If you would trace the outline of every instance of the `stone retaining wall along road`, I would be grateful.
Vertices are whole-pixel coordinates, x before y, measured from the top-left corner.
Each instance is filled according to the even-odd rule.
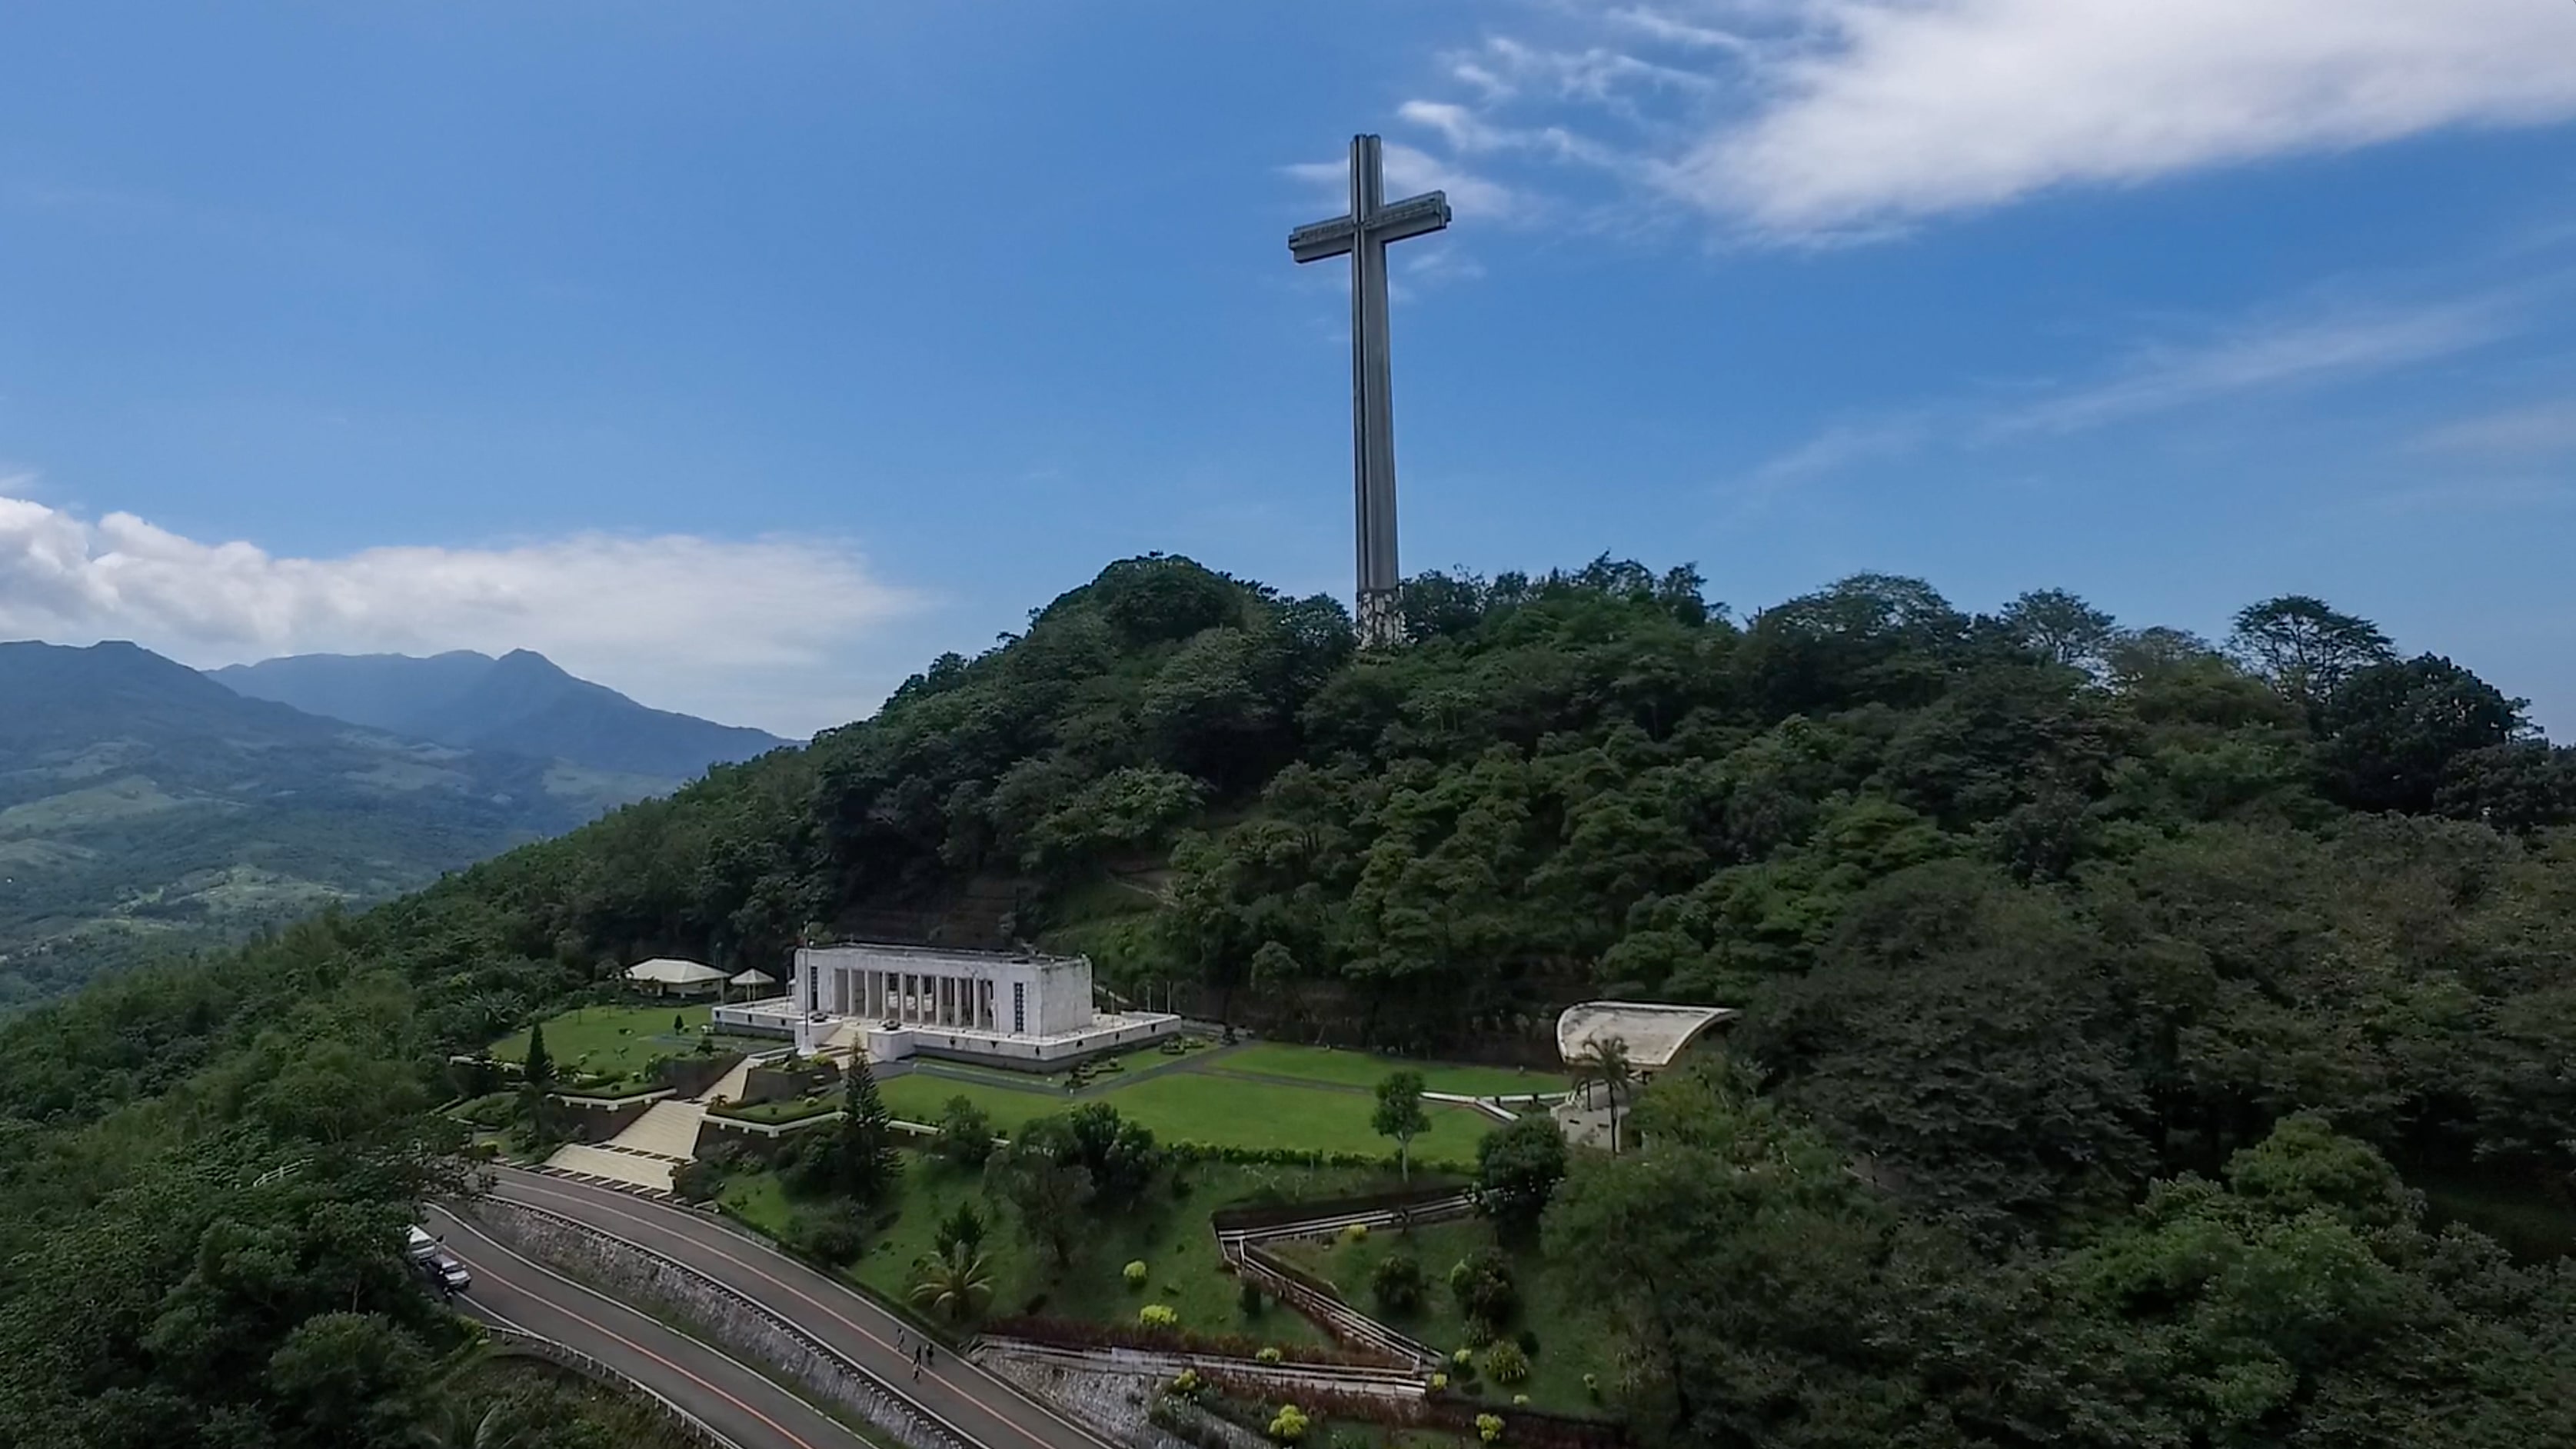
[[[951,1425],[863,1367],[742,1294],[682,1264],[636,1244],[607,1235],[547,1210],[489,1197],[464,1208],[494,1239],[636,1305],[658,1308],[711,1343],[749,1362],[771,1366],[824,1402],[846,1410],[910,1449],[984,1449]]]

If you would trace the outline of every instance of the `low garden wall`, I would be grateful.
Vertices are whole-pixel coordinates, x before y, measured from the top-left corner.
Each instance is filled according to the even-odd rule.
[[[668,1092],[658,1091],[621,1099],[549,1097],[545,1109],[549,1120],[565,1129],[563,1135],[574,1142],[595,1143],[612,1138],[643,1115],[655,1103],[668,1097]]]
[[[717,1051],[703,1054],[690,1054],[658,1058],[653,1065],[653,1076],[658,1085],[669,1089],[679,1096],[693,1098],[704,1093],[743,1060],[744,1054],[738,1051]]]
[[[1269,1205],[1254,1205],[1219,1209],[1211,1215],[1211,1224],[1218,1233],[1253,1231],[1370,1212],[1390,1212],[1454,1199],[1467,1184],[1457,1179],[1425,1177],[1409,1188],[1382,1193]],[[1368,1165],[1377,1165],[1377,1159],[1368,1159]]]

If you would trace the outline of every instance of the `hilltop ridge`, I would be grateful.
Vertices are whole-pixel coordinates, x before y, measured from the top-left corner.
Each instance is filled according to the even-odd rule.
[[[467,748],[565,760],[588,768],[681,781],[695,777],[711,765],[750,758],[790,742],[763,731],[647,707],[605,686],[573,676],[539,653],[520,648],[497,658],[469,650],[424,657],[394,654],[289,656],[210,671],[210,677],[238,693],[402,735]]]

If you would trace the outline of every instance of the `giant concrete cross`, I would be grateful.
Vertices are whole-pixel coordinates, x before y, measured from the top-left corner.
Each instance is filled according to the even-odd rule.
[[[1347,215],[1297,228],[1288,237],[1293,259],[1300,264],[1348,254],[1352,260],[1352,365],[1358,621],[1360,642],[1373,648],[1401,641],[1387,290],[1386,248],[1390,243],[1444,229],[1452,217],[1444,193],[1437,191],[1389,204],[1384,201],[1380,137],[1362,134],[1351,141],[1349,171],[1350,208]]]

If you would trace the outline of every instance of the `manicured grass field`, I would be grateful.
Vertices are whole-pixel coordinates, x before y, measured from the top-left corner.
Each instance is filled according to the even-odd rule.
[[[1020,1090],[980,1080],[968,1082],[917,1071],[883,1083],[883,1095],[896,1117],[935,1123],[949,1098],[964,1094],[988,1112],[1006,1136],[1027,1120],[1089,1101],[1107,1101],[1123,1115],[1150,1127],[1162,1141],[1378,1155],[1392,1153],[1394,1143],[1371,1130],[1372,1098],[1357,1093],[1191,1072],[1167,1072],[1077,1098],[1055,1090]],[[1477,1144],[1495,1121],[1469,1107],[1428,1103],[1432,1128],[1412,1143],[1414,1161],[1473,1162]]]
[[[1491,1225],[1478,1218],[1425,1225],[1406,1232],[1380,1228],[1358,1242],[1301,1241],[1273,1247],[1284,1257],[1336,1284],[1347,1301],[1444,1353],[1465,1346],[1465,1322],[1445,1284],[1450,1267],[1471,1253],[1497,1243]],[[1541,1338],[1528,1381],[1512,1387],[1478,1379],[1484,1400],[1506,1405],[1514,1393],[1527,1393],[1536,1407],[1579,1414],[1604,1412],[1581,1382],[1587,1371],[1608,1382],[1613,1367],[1603,1330],[1573,1273],[1556,1271],[1533,1247],[1509,1250],[1522,1307],[1505,1336],[1529,1327]],[[1403,1316],[1381,1314],[1371,1295],[1370,1280],[1378,1262],[1399,1252],[1417,1258],[1432,1286],[1422,1310]]]
[[[1511,1095],[1568,1090],[1569,1082],[1563,1074],[1509,1068],[1438,1063],[1393,1058],[1352,1050],[1266,1042],[1244,1046],[1209,1061],[1209,1070],[1289,1077],[1336,1085],[1372,1088],[1395,1070],[1420,1071],[1429,1090],[1470,1095]]]
[[[644,1006],[593,1006],[562,1013],[543,1022],[548,1053],[559,1070],[577,1070],[623,1076],[641,1072],[654,1057],[693,1051],[711,1018],[712,1006],[667,1004]],[[521,1030],[489,1048],[495,1060],[523,1061],[530,1034]],[[681,1030],[672,1030],[676,1017]]]

